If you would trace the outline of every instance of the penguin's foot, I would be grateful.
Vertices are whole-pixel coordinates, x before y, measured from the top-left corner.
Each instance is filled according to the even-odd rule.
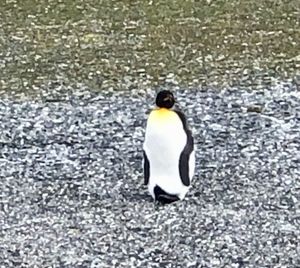
[[[169,204],[180,200],[180,198],[176,195],[169,194],[162,189],[158,186],[156,185],[154,188],[154,190],[155,200],[158,201],[163,204]]]
[[[156,200],[164,204],[168,204],[181,200],[177,197],[179,196],[162,195],[159,195]]]

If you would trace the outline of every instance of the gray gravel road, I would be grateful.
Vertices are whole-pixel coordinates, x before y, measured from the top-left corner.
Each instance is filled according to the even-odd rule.
[[[235,88],[219,90],[188,90],[175,89],[181,107],[187,114],[197,142],[197,166],[192,188],[184,201],[166,206],[154,204],[143,184],[141,164],[141,150],[147,113],[152,105],[155,92],[113,92],[91,93],[86,90],[74,91],[67,96],[59,97],[47,95],[38,100],[16,100],[2,96],[0,103],[0,267],[220,267],[300,267],[300,103],[300,93],[296,85],[279,83],[271,87],[250,92]]]

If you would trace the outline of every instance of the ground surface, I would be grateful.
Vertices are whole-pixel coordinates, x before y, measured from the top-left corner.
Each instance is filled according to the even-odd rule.
[[[45,1],[29,0],[6,0],[0,3],[0,267],[93,267],[272,267],[283,268],[300,267],[300,161],[299,157],[300,115],[299,101],[300,69],[300,0],[245,0],[241,1],[207,0],[106,1],[86,0]],[[157,89],[166,87],[173,89],[183,110],[188,116],[198,145],[196,174],[192,188],[184,201],[168,206],[155,206],[142,183],[141,152],[146,117]]]
[[[192,188],[184,201],[167,206],[155,206],[142,183],[141,154],[146,115],[152,103],[155,92],[105,92],[94,94],[83,90],[60,94],[60,99],[49,94],[42,99],[30,100],[17,100],[7,97],[0,101],[0,148],[0,267],[267,267],[300,267],[300,160],[299,152],[300,96],[295,85],[279,83],[263,90],[246,91],[235,88],[219,90],[182,90],[173,88],[181,106],[189,118],[198,145],[196,174]]]

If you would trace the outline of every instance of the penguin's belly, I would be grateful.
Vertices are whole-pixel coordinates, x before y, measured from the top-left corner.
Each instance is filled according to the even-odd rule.
[[[174,194],[179,196],[179,198],[183,198],[189,187],[184,186],[180,178],[179,163],[180,156],[187,142],[187,136],[179,119],[178,122],[165,123],[160,125],[148,125],[145,138],[144,149],[148,158],[150,167],[150,175],[148,187],[151,194],[154,198],[153,188],[157,185],[161,187],[165,191],[170,194]]]

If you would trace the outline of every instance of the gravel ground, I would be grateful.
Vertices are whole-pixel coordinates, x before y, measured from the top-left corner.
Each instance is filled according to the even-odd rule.
[[[1,204],[0,215],[0,267],[240,267],[300,267],[300,154],[299,134],[300,130],[300,94],[296,84],[279,83],[273,87],[249,91],[233,88],[218,90],[211,89],[185,90],[173,88],[183,109],[189,118],[197,143],[197,166],[192,188],[184,201],[165,206],[154,204],[142,182],[141,153],[146,117],[155,95],[155,91],[91,93],[87,90],[76,90],[66,95],[54,93],[60,87],[53,85],[52,96],[46,93],[38,100],[17,100],[7,97],[0,98],[0,188]]]

